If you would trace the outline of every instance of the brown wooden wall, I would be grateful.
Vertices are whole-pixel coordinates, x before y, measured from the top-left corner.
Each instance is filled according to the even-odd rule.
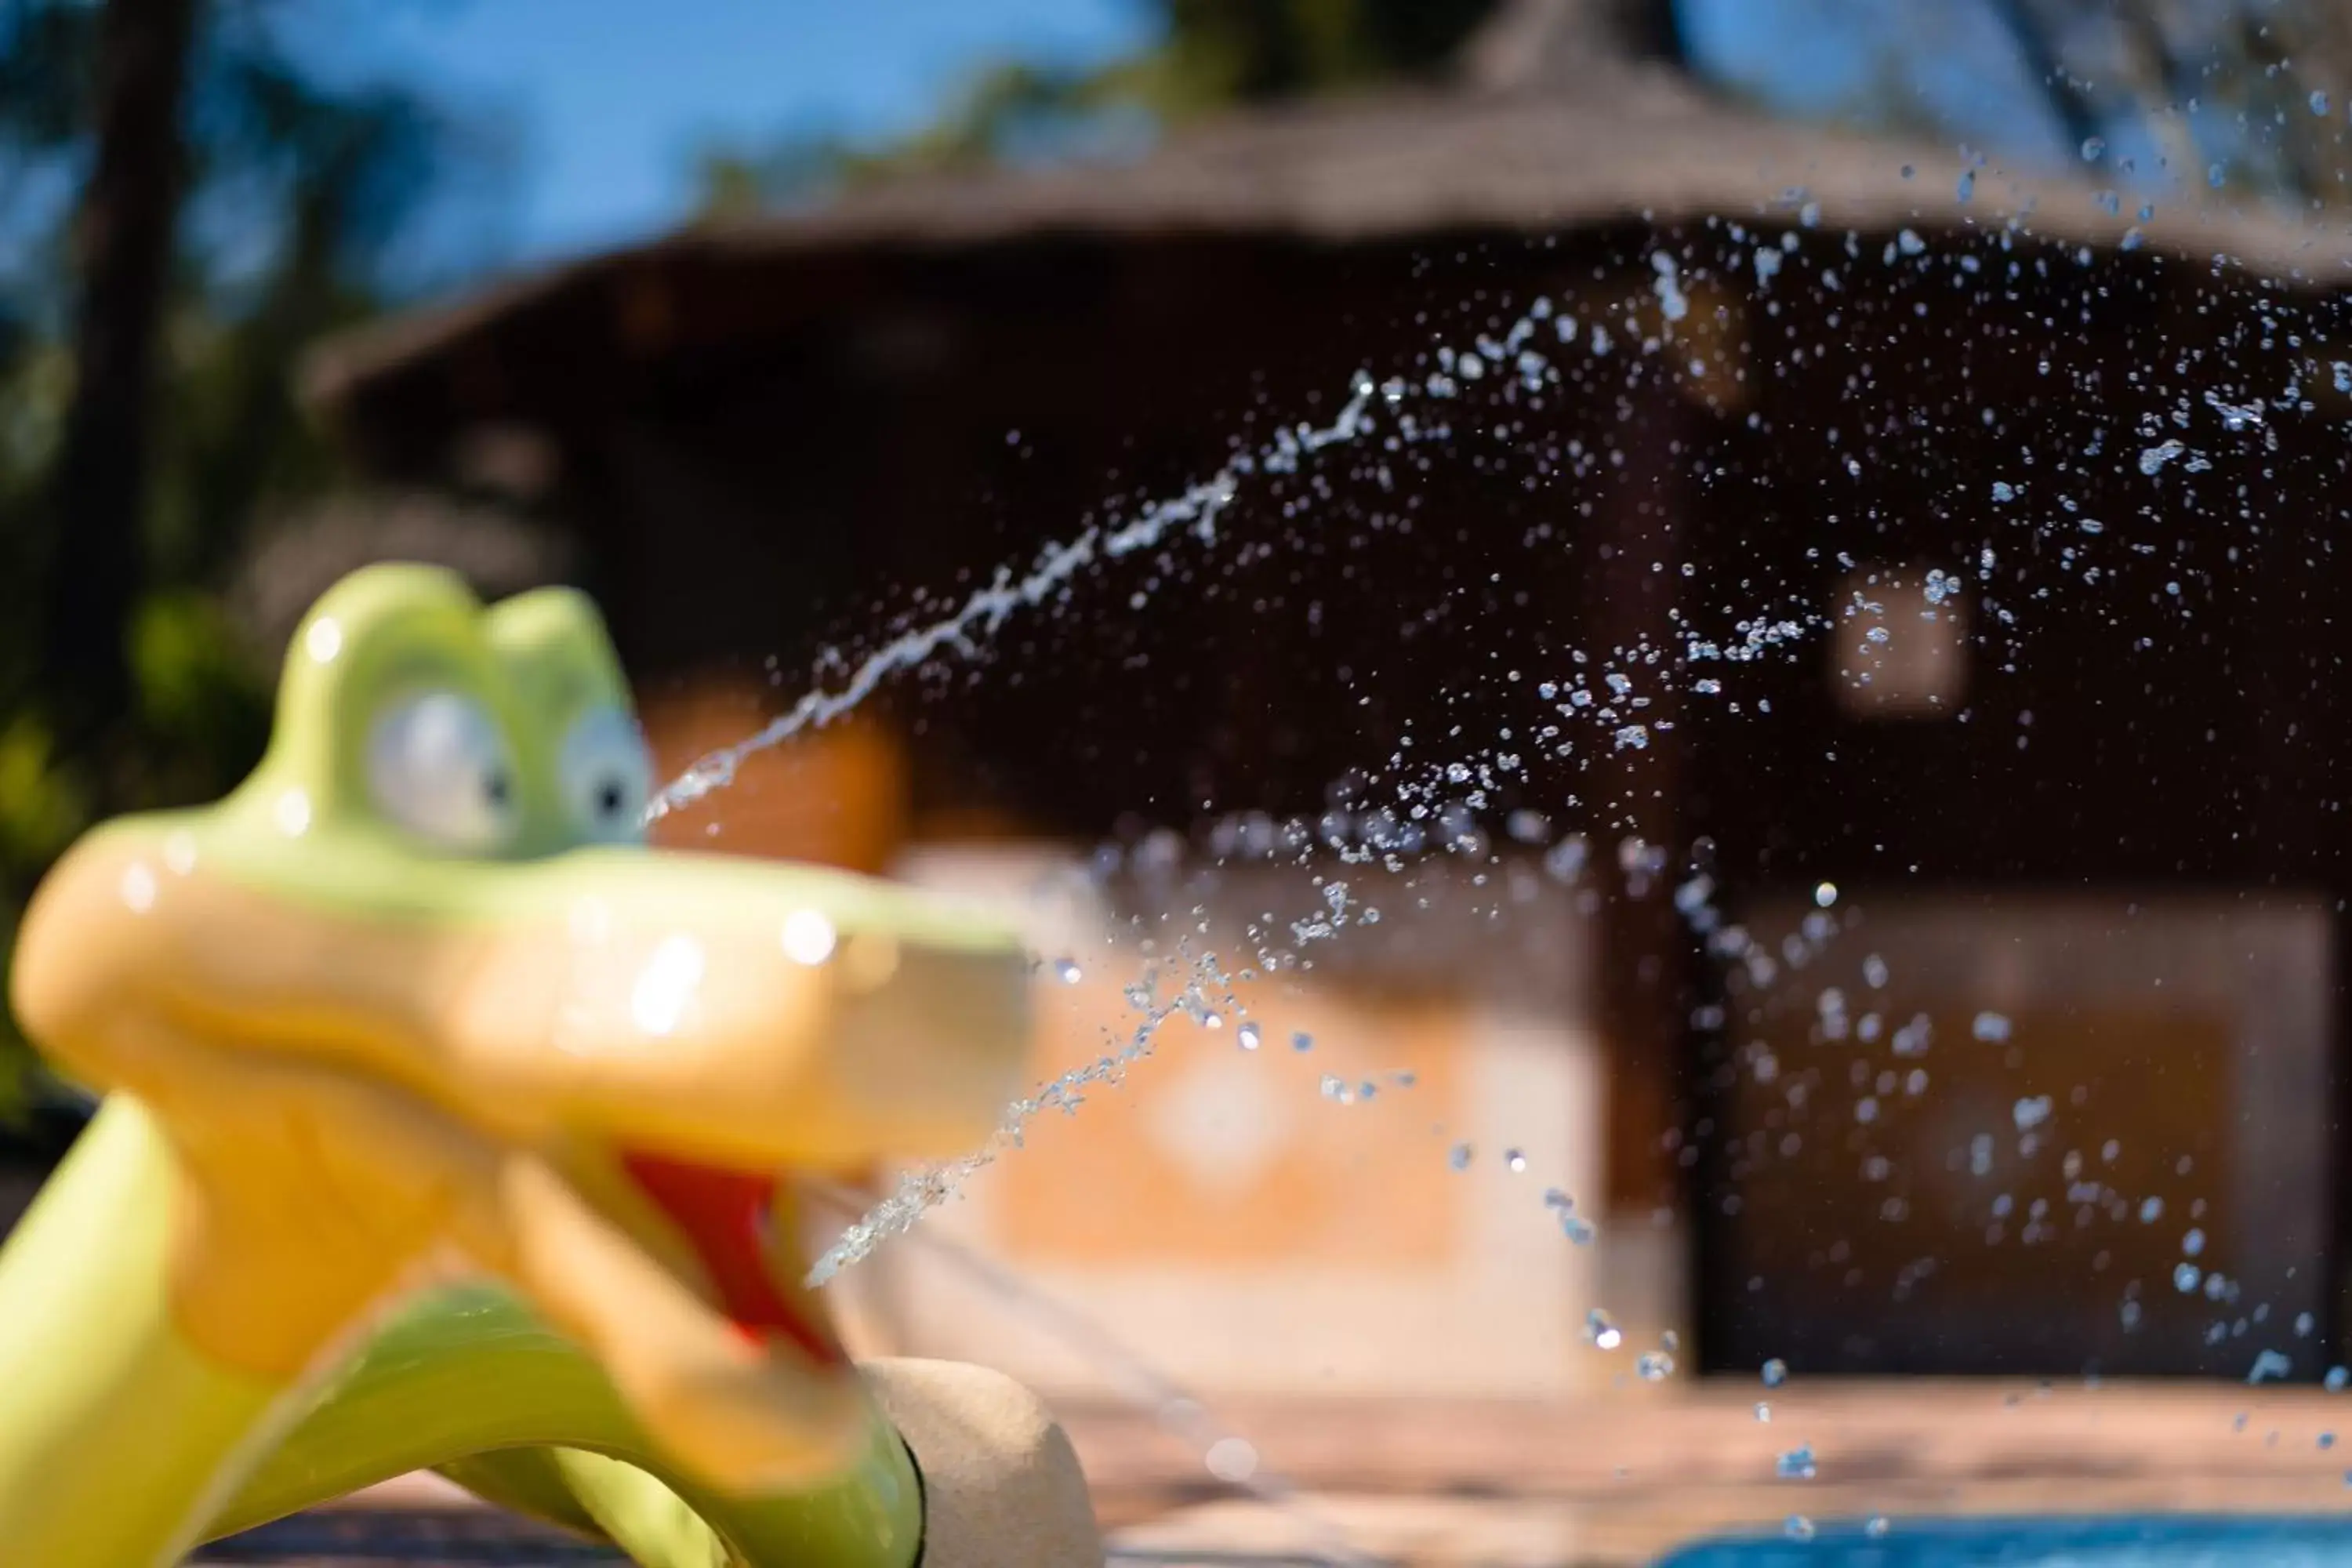
[[[1066,607],[1005,627],[991,650],[897,685],[875,710],[906,739],[909,811],[978,809],[1082,840],[1234,811],[1319,812],[1352,771],[1381,766],[1407,734],[1431,747],[1529,725],[1534,672],[1564,668],[1577,649],[1671,648],[1748,619],[1819,612],[1847,571],[1875,563],[1938,563],[1966,578],[1972,632],[1965,719],[1865,721],[1839,710],[1820,640],[1727,667],[1722,691],[1662,696],[1649,719],[1673,719],[1630,755],[1591,731],[1563,755],[1530,748],[1497,813],[1528,805],[1611,846],[1633,836],[1669,847],[1672,863],[1636,897],[1603,854],[1596,875],[1610,909],[1601,994],[1612,1061],[1610,1199],[1620,1209],[1684,1202],[1699,1216],[1701,1279],[1712,1300],[1736,1303],[1747,1283],[1723,1275],[1723,1226],[1802,1228],[1766,1205],[1725,1207],[1759,1176],[1738,1157],[1737,1015],[1720,1029],[1691,1024],[1717,974],[1665,895],[1697,855],[1732,909],[1825,880],[1912,887],[2340,889],[2347,879],[2333,770],[2347,738],[2337,694],[2341,423],[2348,409],[2319,366],[2334,317],[2149,253],[2083,257],[1995,233],[1941,237],[1921,252],[1892,237],[1804,232],[1774,281],[1727,224],[1662,237],[1637,224],[1549,238],[1433,237],[1412,246],[1065,237],[961,254],[913,249],[733,259],[688,251],[514,321],[469,360],[391,379],[355,412],[387,469],[430,469],[433,432],[523,418],[553,433],[563,464],[553,503],[590,541],[625,655],[656,690],[730,671],[757,687],[772,660],[790,689],[826,649],[875,635],[878,611],[917,621],[1000,564],[1162,497],[1280,426],[1328,418],[1353,374],[1429,370],[1431,343],[1505,329],[1538,293],[1620,323],[1611,356],[1556,350],[1567,380],[1538,404],[1477,397],[1454,406],[1444,442],[1336,453],[1305,474],[1253,487],[1222,521],[1220,544],[1173,542],[1088,577]],[[1662,247],[1696,307],[1659,352],[1654,256]],[[2209,466],[2138,464],[2182,408]],[[2263,425],[2227,437],[2203,393],[2264,401]],[[1738,1342],[1736,1305],[1704,1326],[1716,1345]]]

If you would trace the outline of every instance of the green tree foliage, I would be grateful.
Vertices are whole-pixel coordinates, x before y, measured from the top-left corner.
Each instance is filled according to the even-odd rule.
[[[289,0],[214,0],[198,5],[175,125],[182,198],[166,270],[128,613],[96,631],[120,657],[128,693],[87,725],[70,721],[70,670],[59,670],[43,636],[52,605],[74,601],[62,531],[77,525],[60,503],[57,472],[76,384],[76,194],[95,157],[103,11],[93,0],[0,0],[0,969],[30,886],[73,835],[103,813],[208,798],[249,768],[266,735],[269,674],[264,651],[247,647],[222,605],[229,574],[254,525],[332,487],[340,478],[333,450],[301,416],[292,371],[308,342],[380,307],[403,232],[479,144],[436,104],[405,89],[325,84],[303,69],[279,38]],[[0,1119],[23,1107],[36,1081],[10,1029],[0,1027]]]
[[[721,146],[706,153],[702,171],[706,212],[723,217],[815,198],[837,190],[903,176],[1066,154],[1234,107],[1360,89],[1436,75],[1500,0],[1150,0],[1159,23],[1157,42],[1138,54],[1094,69],[1074,70],[1024,62],[999,64],[978,74],[929,126],[908,137],[875,147],[823,136],[787,136],[765,147]]]
[[[2205,0],[2205,4],[2100,4],[2091,0],[1987,0],[1988,7],[2011,39],[2025,74],[2041,88],[2071,147],[2094,135],[2143,131],[2167,163],[2188,179],[2319,207],[2352,205],[2347,176],[2346,98],[2352,86],[2352,10],[2337,0]]]
[[[1839,38],[1865,66],[1843,100],[1827,106],[1830,119],[1990,147],[2007,155],[2072,165],[2085,146],[2108,150],[2090,160],[2122,186],[2208,188],[2318,210],[2352,205],[2352,7],[2338,0],[1756,0],[1778,7],[1790,37]],[[1795,99],[1820,113],[1818,84],[1773,80],[1770,66],[1760,78],[1734,83],[1770,102]]]
[[[1350,89],[1391,79],[1426,76],[1444,67],[1475,26],[1496,6],[1490,0],[1160,0],[1166,31],[1151,79],[1159,108],[1171,113],[1198,112],[1234,103],[1259,102]]]

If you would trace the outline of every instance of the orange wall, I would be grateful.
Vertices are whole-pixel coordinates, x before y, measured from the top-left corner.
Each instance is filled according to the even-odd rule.
[[[877,724],[854,720],[809,731],[746,760],[731,787],[656,825],[655,839],[670,847],[803,860],[875,873],[882,871],[903,843],[908,831],[909,792],[907,762],[900,743]],[[640,712],[659,777],[672,778],[698,758],[756,732],[776,710],[773,694],[755,684],[713,679],[640,699]]]

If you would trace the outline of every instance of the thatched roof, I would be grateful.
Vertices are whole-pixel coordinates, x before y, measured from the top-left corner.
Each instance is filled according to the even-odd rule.
[[[310,607],[332,584],[364,565],[382,561],[427,562],[455,569],[487,600],[572,579],[578,564],[576,545],[557,529],[528,521],[497,506],[472,504],[433,493],[340,493],[266,530],[238,566],[231,598],[240,620],[257,645],[274,655],[289,643]]]
[[[1593,46],[1586,1],[1524,0],[1472,47],[1465,84],[1243,113],[1178,134],[1136,162],[914,178],[852,194],[815,209],[698,226],[499,286],[454,307],[404,317],[337,339],[312,362],[310,393],[331,406],[375,376],[458,348],[517,310],[675,259],[758,267],[816,254],[883,247],[953,251],[1070,234],[1114,239],[1189,235],[1277,237],[1339,243],[1475,231],[1536,234],[1633,222],[1664,226],[1721,218],[1882,234],[2005,231],[2099,248],[2137,246],[2197,263],[2239,268],[2299,289],[2352,282],[2352,241],[2334,233],[2179,194],[2159,200],[2149,221],[2078,171],[1968,164],[1957,149],[1851,135],[1773,119],[1722,100],[1673,68]]]

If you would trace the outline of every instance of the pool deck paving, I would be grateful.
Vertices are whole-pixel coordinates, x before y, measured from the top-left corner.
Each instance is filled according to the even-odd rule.
[[[1793,1382],[1777,1390],[1742,1379],[1632,1387],[1577,1403],[1485,1400],[1232,1400],[1217,1415],[1301,1500],[1279,1510],[1239,1493],[1148,1415],[1126,1410],[1068,1408],[1064,1417],[1090,1478],[1118,1563],[1265,1564],[1317,1562],[1333,1532],[1364,1559],[1436,1568],[1631,1568],[1691,1540],[1727,1531],[1780,1531],[1793,1516],[1814,1521],[2060,1512],[2255,1512],[2342,1516],[2352,1531],[2352,1393],[2222,1384],[2043,1385],[1990,1382]],[[433,1477],[408,1478],[213,1549],[198,1560],[219,1568],[611,1563],[620,1560],[491,1514]]]

